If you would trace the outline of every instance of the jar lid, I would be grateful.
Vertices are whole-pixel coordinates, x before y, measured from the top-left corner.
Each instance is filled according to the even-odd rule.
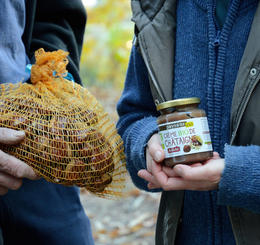
[[[168,101],[158,104],[156,107],[158,111],[160,110],[169,108],[179,106],[191,104],[199,104],[200,102],[200,98],[196,97],[192,97],[190,98],[185,98],[173,100]]]

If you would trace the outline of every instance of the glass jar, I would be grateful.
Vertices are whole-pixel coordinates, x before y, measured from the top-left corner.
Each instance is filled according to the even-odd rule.
[[[207,118],[204,110],[198,108],[200,101],[200,99],[196,97],[186,98],[168,101],[158,104],[157,109],[161,114],[157,119],[157,121],[161,143],[165,153],[165,157],[164,164],[167,166],[172,167],[177,164],[189,164],[203,162],[209,159],[213,156],[212,142],[211,141]]]

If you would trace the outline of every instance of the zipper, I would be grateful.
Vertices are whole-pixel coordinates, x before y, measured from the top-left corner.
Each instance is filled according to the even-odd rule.
[[[212,14],[213,20],[215,27],[216,32],[214,41],[213,42],[213,46],[215,47],[219,47],[220,45],[220,39],[221,31],[218,21],[217,23],[216,14],[216,4],[217,6],[216,0],[214,0],[213,3]]]
[[[216,36],[214,42],[213,43],[214,47],[219,47],[220,45],[220,39],[221,31],[219,30],[217,30]]]
[[[216,19],[216,0],[214,0],[213,3],[212,12],[212,16],[215,28],[215,37],[213,41],[212,42],[213,47],[217,48],[216,49],[216,53],[218,50],[217,50],[220,45],[220,41],[221,31],[220,27]],[[218,55],[218,54],[217,52],[216,55],[216,59]]]
[[[232,133],[231,138],[230,144],[232,145],[234,141],[235,137],[236,136],[239,125],[247,105],[251,96],[251,95],[253,92],[260,79],[260,74],[258,74],[256,78],[256,79],[250,81],[253,81],[252,85],[249,85],[245,92],[239,107],[238,106],[238,110],[236,118],[236,124],[235,128]]]

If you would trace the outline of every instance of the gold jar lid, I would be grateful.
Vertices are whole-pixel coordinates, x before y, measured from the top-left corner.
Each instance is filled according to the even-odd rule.
[[[158,111],[161,110],[173,107],[185,105],[192,104],[199,104],[200,102],[200,98],[196,97],[192,97],[188,98],[185,98],[173,100],[168,101],[161,103],[156,106],[156,108]]]

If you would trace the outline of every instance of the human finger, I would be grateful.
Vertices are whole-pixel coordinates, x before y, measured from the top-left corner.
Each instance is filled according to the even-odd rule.
[[[199,181],[204,180],[209,180],[214,181],[218,179],[220,179],[222,172],[224,168],[224,160],[222,159],[213,159],[209,161],[207,161],[207,163],[200,166],[194,166],[182,165],[180,164],[175,166],[174,169],[177,175],[187,180],[195,180]]]
[[[154,180],[154,179],[151,173],[148,171],[144,169],[140,170],[139,169],[138,173],[137,173],[140,178],[142,178],[148,182],[153,182]]]
[[[159,186],[163,185],[167,180],[168,176],[162,171],[162,167],[161,165],[154,162],[153,161],[151,172],[148,171],[143,169],[138,171],[138,176],[144,179],[148,182],[150,182]]]
[[[144,179],[148,182],[148,188],[150,189],[159,188],[163,188],[165,190],[169,189],[174,188],[174,186],[170,186],[170,183],[168,182],[168,178],[165,174],[165,176],[162,174],[158,176],[157,177],[157,178],[150,173],[146,170],[139,170],[138,172],[138,176]]]
[[[18,178],[16,178],[8,174],[1,172],[0,173],[0,186],[8,189],[15,190],[19,189],[21,187],[22,183],[22,179]]]
[[[151,189],[156,189],[161,188],[166,191],[173,190],[198,190],[202,191],[216,189],[217,185],[208,181],[199,181],[189,180],[179,177],[168,177],[162,180],[154,177],[148,171],[148,173],[145,177],[145,179],[149,182],[148,184],[148,188]]]
[[[152,165],[154,161],[152,158],[152,157],[148,149],[146,149],[146,167],[147,171],[151,172],[152,170]]]
[[[218,152],[213,152],[213,157],[211,158],[216,159],[220,158],[220,156]]]
[[[164,166],[162,168],[165,173],[170,177],[175,177],[179,176],[176,172],[172,167]],[[202,166],[202,164],[200,163],[196,163],[191,165],[189,165],[193,167]]]
[[[164,159],[164,152],[161,145],[160,138],[158,134],[154,134],[150,139],[148,142],[147,147],[150,154],[153,160],[157,162],[162,162]]]
[[[0,171],[4,172],[15,177],[20,178],[25,178],[23,177],[30,179],[37,179],[39,178],[33,170],[32,168],[22,161],[0,150]]]
[[[161,188],[159,185],[151,182],[149,182],[147,186],[148,186],[148,189],[157,189]]]
[[[152,181],[151,182],[155,184],[160,186],[161,187],[165,185],[166,184],[167,184],[169,177],[163,170],[163,166],[160,164],[156,163],[152,165],[152,173],[154,180]]]
[[[202,166],[204,164],[200,163],[193,163],[195,164],[191,164],[188,166],[195,167]]]
[[[191,190],[204,191],[216,189],[217,187],[216,183],[212,183],[208,181],[194,181],[188,180],[178,177],[172,177],[174,178],[169,178],[167,182],[161,188],[165,190],[165,191],[174,190]]]
[[[163,173],[164,171],[165,173],[168,177],[177,177],[178,176],[176,172],[174,171],[172,167],[164,166],[162,166]]]
[[[0,128],[0,143],[5,144],[16,144],[21,142],[25,137],[25,132],[23,131],[19,131],[7,128]]]
[[[4,195],[8,192],[8,188],[0,186],[0,195]]]

